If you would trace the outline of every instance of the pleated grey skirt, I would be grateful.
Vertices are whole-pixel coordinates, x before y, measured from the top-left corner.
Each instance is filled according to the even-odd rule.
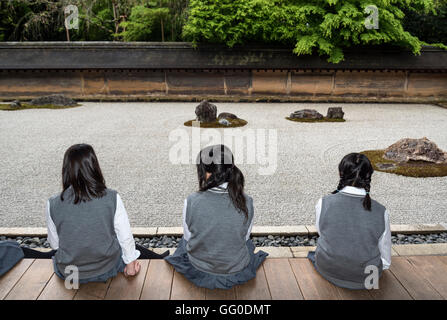
[[[269,255],[265,252],[261,251],[254,253],[255,247],[250,239],[246,243],[250,254],[250,262],[244,269],[234,274],[222,275],[211,274],[197,269],[190,262],[186,249],[186,241],[182,238],[174,254],[165,258],[165,260],[173,266],[177,272],[183,274],[186,278],[197,286],[212,289],[229,289],[236,285],[242,284],[256,277],[256,272],[258,268],[266,258]]]

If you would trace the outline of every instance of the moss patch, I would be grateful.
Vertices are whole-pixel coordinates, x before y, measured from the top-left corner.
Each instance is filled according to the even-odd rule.
[[[200,125],[201,128],[229,128],[240,127],[245,126],[248,122],[245,120],[241,119],[237,118],[239,119],[227,119],[230,123],[231,124],[227,126],[219,123],[217,119],[213,122],[201,122]],[[184,123],[185,126],[191,127],[194,120],[189,120]]]
[[[412,161],[401,163],[385,159],[383,157],[385,150],[369,150],[361,152],[361,153],[367,156],[370,160],[373,166],[374,170],[389,173],[405,176],[412,177],[442,177],[447,176],[447,164],[437,164],[424,161]]]
[[[317,122],[344,122],[347,120],[343,119],[336,119],[328,118],[324,117],[323,119],[312,119],[298,118],[294,118],[286,117],[286,119],[291,121],[298,122],[312,123]]]
[[[49,104],[45,105],[33,105],[26,103],[22,103],[20,108],[14,108],[10,107],[10,104],[0,104],[0,110],[7,111],[13,111],[31,109],[64,109],[76,107],[81,106],[81,104],[77,104],[74,106],[58,106]]]

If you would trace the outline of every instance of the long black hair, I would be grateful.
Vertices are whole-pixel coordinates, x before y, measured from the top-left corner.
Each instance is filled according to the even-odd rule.
[[[371,211],[371,205],[370,188],[371,178],[374,171],[370,161],[365,155],[358,153],[350,153],[344,157],[341,161],[339,165],[339,170],[340,180],[337,189],[332,193],[337,193],[347,186],[351,186],[365,189],[366,193],[363,202],[363,206],[366,210]]]
[[[74,196],[74,204],[91,200],[93,198],[100,198],[104,196],[106,192],[106,188],[105,181],[100,168],[99,163],[93,148],[87,144],[76,144],[67,149],[64,156],[62,171],[62,180],[63,190],[60,197],[63,202],[64,200],[64,193],[68,188],[72,187]]]
[[[200,191],[205,191],[211,188],[220,186],[223,182],[228,182],[227,191],[236,209],[243,212],[248,219],[248,211],[244,194],[244,177],[242,173],[234,164],[234,158],[232,153],[229,148],[222,144],[218,145],[209,146],[201,150],[197,159],[197,169]],[[211,174],[207,180],[206,173]]]

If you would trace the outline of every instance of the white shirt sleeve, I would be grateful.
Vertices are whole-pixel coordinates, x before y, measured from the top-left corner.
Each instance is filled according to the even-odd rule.
[[[48,199],[46,206],[46,210],[47,228],[47,239],[50,245],[53,250],[57,250],[59,247],[59,238],[58,236],[56,227],[51,217],[50,210],[50,203]]]
[[[379,240],[379,250],[381,254],[381,256],[383,267],[384,270],[389,268],[391,264],[391,245],[392,247],[391,235],[390,224],[389,213],[386,209],[384,216],[385,226],[385,230],[380,239]]]
[[[320,198],[315,207],[316,213],[316,219],[315,226],[318,233],[320,235],[319,223],[320,219],[321,212],[322,206],[322,198]]]
[[[185,241],[189,241],[191,234],[187,225],[186,220],[187,203],[187,199],[185,199],[184,202],[183,212],[182,215],[183,233],[183,237]]]
[[[123,203],[118,193],[117,198],[116,210],[114,220],[114,229],[118,239],[120,245],[122,250],[122,258],[125,264],[129,264],[135,260],[140,256],[140,252],[135,249],[135,242],[131,230],[129,221],[128,216]]]
[[[254,221],[254,208],[253,210],[253,216],[250,224],[248,230],[246,237],[246,241],[250,239],[252,229]]]

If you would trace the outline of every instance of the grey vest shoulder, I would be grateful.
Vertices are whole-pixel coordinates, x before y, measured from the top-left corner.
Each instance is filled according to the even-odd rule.
[[[365,272],[366,267],[372,265],[378,267],[380,274],[382,270],[382,263],[378,243],[385,230],[385,207],[376,201],[372,200],[371,211],[365,210],[363,206],[363,196],[350,195],[341,192],[323,197],[319,223],[320,233],[316,253],[316,266],[319,272],[328,280],[339,286],[354,289],[364,288]]]
[[[73,196],[71,188],[64,193],[64,201],[60,200],[60,195],[50,198],[50,215],[56,227],[59,238],[59,248],[55,256],[56,265],[61,273],[64,274],[65,267],[69,265],[74,265],[78,267],[81,280],[101,275],[113,269],[121,255],[121,249],[116,235],[114,229],[114,220],[116,208],[116,199],[117,195],[116,191],[109,189],[106,190],[106,194],[100,198],[95,198],[89,201],[76,204],[73,203]]]
[[[204,192],[196,192],[187,197],[186,222],[191,235],[187,245],[188,256],[191,262],[196,268],[205,272],[217,274],[229,274],[239,272],[247,266],[250,260],[250,256],[246,244],[246,238],[250,224],[253,218],[254,213],[253,208],[253,201],[251,197],[246,196],[247,206],[249,213],[247,219],[243,212],[239,212],[232,203],[228,193],[219,193],[208,190]]]

